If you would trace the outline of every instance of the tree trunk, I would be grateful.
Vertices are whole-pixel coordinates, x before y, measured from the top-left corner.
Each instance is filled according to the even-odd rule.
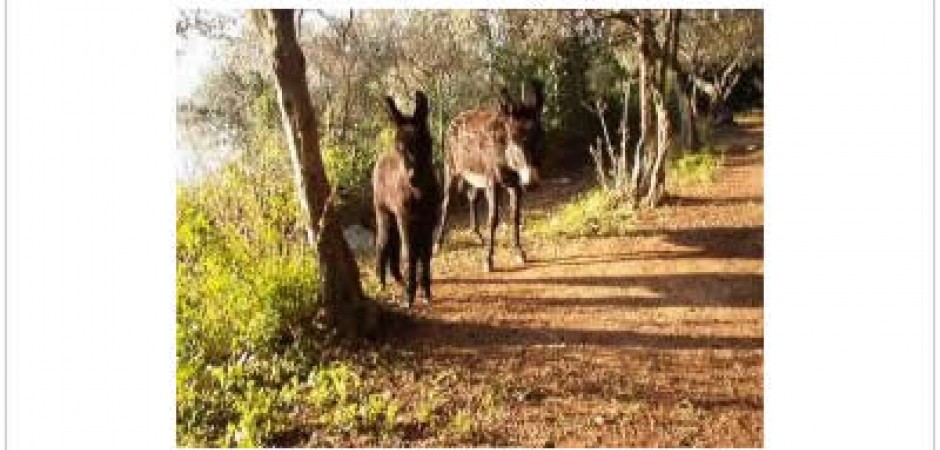
[[[669,37],[671,34],[671,11],[665,8],[662,12],[662,22],[664,41],[667,44],[661,47],[663,53],[667,53],[669,48],[668,43]],[[666,74],[668,59],[664,54],[659,55],[659,69],[657,78],[658,82],[657,87],[660,92],[666,92]],[[651,36],[655,39],[655,33]]]
[[[629,81],[624,84],[623,105],[623,110],[620,127],[620,134],[621,132],[619,155],[616,172],[617,176],[616,183],[616,189],[621,192],[626,188],[628,181],[628,153],[629,125],[629,114],[630,94],[631,90]]]
[[[650,54],[648,41],[652,36],[652,25],[648,17],[641,17],[639,21],[638,39],[639,53],[639,92],[640,118],[640,132],[634,155],[634,164],[631,176],[630,191],[634,206],[639,206],[641,198],[646,189],[646,182],[648,178],[648,171],[649,164],[647,154],[648,142],[651,134],[651,106],[649,100],[654,68]]]
[[[634,205],[638,206],[643,187],[642,182],[645,177],[643,172],[646,165],[644,156],[645,156],[648,138],[650,131],[649,80],[649,68],[641,53],[639,68],[639,90],[638,88],[640,116],[639,137],[634,150],[634,159],[630,182],[630,194],[634,201]]]
[[[694,141],[697,139],[692,112],[690,87],[685,80],[681,78],[677,73],[675,86],[680,112],[679,133],[680,139],[683,149],[691,152],[695,151]]]
[[[437,116],[438,124],[438,133],[439,155],[444,155],[444,144],[445,130],[444,113],[443,88],[442,86],[441,77],[437,77],[436,80],[437,107],[438,117]]]
[[[697,150],[699,146],[693,104],[694,87],[689,75],[676,70],[678,66],[677,59],[679,28],[681,22],[682,10],[676,10],[675,15],[671,38],[672,39],[669,57],[671,62],[670,67],[674,69],[675,91],[678,95],[678,102],[681,112],[680,126],[682,131],[681,135],[683,145],[686,150],[693,152]]]
[[[665,192],[666,174],[665,165],[669,153],[672,130],[672,119],[666,106],[667,80],[668,71],[666,62],[672,60],[675,49],[676,29],[679,16],[671,14],[667,11],[664,15],[665,25],[665,41],[661,47],[664,51],[659,55],[662,61],[661,80],[652,86],[651,98],[655,107],[657,118],[657,137],[655,149],[655,155],[650,155],[650,164],[648,170],[648,178],[647,189],[644,203],[647,207],[654,208],[658,206]]]
[[[661,48],[663,53],[660,56],[659,87],[659,91],[664,94],[667,92],[667,69],[670,59],[669,53],[672,49],[671,43],[675,32],[674,27],[673,11],[668,9],[663,11],[664,44]]]
[[[722,125],[733,124],[733,115],[727,105],[728,98],[741,77],[741,62],[745,51],[742,49],[731,63],[715,77],[713,84],[714,88],[710,93],[709,117],[714,125]]]
[[[691,83],[687,83],[682,93],[685,106],[685,118],[688,133],[686,143],[688,150],[694,152],[698,151],[701,145],[699,139],[697,128],[697,121],[695,99],[695,87]]]
[[[664,97],[659,91],[653,91],[653,100],[657,115],[657,136],[656,155],[650,169],[650,178],[644,204],[648,207],[653,208],[658,207],[665,191],[666,174],[665,167],[665,163],[669,152],[670,136],[672,129],[671,119],[665,106]]]
[[[365,296],[361,287],[357,264],[331,212],[332,193],[321,159],[316,113],[312,104],[306,80],[304,56],[297,42],[293,10],[264,10],[256,13],[271,57],[283,128],[290,151],[300,203],[309,220],[307,226],[309,239],[315,245],[319,264],[320,292],[327,323],[345,336],[356,336],[369,333],[374,330],[377,320],[377,305]]]

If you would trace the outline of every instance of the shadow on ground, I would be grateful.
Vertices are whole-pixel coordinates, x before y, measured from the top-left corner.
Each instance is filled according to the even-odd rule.
[[[601,305],[634,307],[688,306],[747,307],[761,307],[763,303],[763,275],[757,274],[710,273],[694,273],[690,274],[658,275],[598,276],[519,278],[457,278],[438,280],[439,284],[466,284],[474,286],[494,286],[515,284],[534,285],[556,285],[567,288],[590,287],[642,287],[656,294],[652,297],[574,298],[570,299],[552,298],[532,298],[518,299],[534,305],[558,306]],[[479,297],[470,294],[466,300],[456,299],[448,299],[455,302],[470,301],[479,301]]]
[[[743,204],[758,203],[764,202],[761,197],[744,197],[722,198],[709,198],[681,196],[668,196],[663,201],[663,206],[731,206]]]
[[[707,258],[728,258],[763,259],[763,226],[751,226],[749,227],[698,227],[669,230],[655,229],[648,229],[638,230],[630,235],[645,237],[645,236],[662,236],[664,240],[672,244],[692,248],[697,252],[696,257]]]
[[[404,338],[410,341],[426,338],[436,346],[466,349],[485,347],[552,346],[586,345],[595,346],[609,346],[660,349],[763,349],[763,337],[738,337],[700,336],[648,333],[625,330],[601,330],[558,328],[533,328],[513,326],[501,326],[470,322],[455,322],[432,319],[425,319],[414,335]]]

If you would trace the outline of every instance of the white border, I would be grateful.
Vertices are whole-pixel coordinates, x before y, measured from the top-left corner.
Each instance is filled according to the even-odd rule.
[[[766,16],[766,381],[766,444],[768,448],[930,448],[933,434],[932,251],[932,125],[932,6],[915,0],[876,4],[787,1],[767,5]],[[173,190],[174,6],[159,4],[36,2],[9,3],[7,70],[8,80],[7,195],[8,370],[9,444],[11,448],[166,448],[174,446],[173,267]],[[591,7],[761,7],[763,2],[602,2],[590,2]],[[355,2],[343,6],[436,7],[440,2]],[[527,7],[516,2],[463,2],[460,7]],[[579,2],[540,1],[541,7],[578,7]],[[233,9],[247,4],[217,1],[200,4]],[[269,2],[253,6],[292,5]]]

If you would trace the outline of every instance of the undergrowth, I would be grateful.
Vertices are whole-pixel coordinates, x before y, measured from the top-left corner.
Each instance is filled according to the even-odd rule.
[[[277,124],[273,98],[269,92],[252,103],[250,139],[244,150],[229,157],[215,171],[177,187],[177,324],[176,419],[177,445],[186,447],[355,446],[361,445],[400,446],[407,442],[425,441],[437,444],[468,442],[482,422],[490,419],[500,403],[471,400],[459,402],[456,377],[441,378],[435,370],[416,376],[408,355],[388,345],[360,349],[332,339],[330,331],[321,325],[316,262],[306,239],[288,156]],[[333,184],[345,190],[342,200],[355,204],[368,194],[368,173],[375,155],[349,151],[327,142],[324,148],[324,163]],[[377,139],[390,139],[386,132]]]
[[[724,150],[715,148],[708,148],[695,153],[686,153],[669,161],[668,167],[669,173],[669,177],[676,185],[683,185],[713,183],[716,180],[717,172],[723,158]]]
[[[387,346],[353,351],[338,347],[320,322],[321,306],[318,298],[317,267],[305,235],[288,156],[278,127],[273,93],[268,89],[252,103],[249,139],[243,150],[222,163],[219,169],[177,189],[177,371],[176,375],[177,443],[181,446],[217,447],[401,445],[419,443],[423,445],[488,444],[503,442],[497,432],[507,415],[507,394],[504,389],[488,388],[500,380],[466,382],[474,374],[464,368],[440,367],[415,373],[414,356]],[[527,211],[526,231],[542,237],[616,236],[631,231],[635,215],[618,197],[596,188],[549,212]],[[324,163],[332,183],[342,191],[341,200],[355,207],[370,195],[368,174],[375,157],[374,149],[388,146],[389,133],[379,133],[373,149],[349,150],[336,143],[324,142]],[[681,157],[670,164],[675,179],[698,182],[713,179],[720,157],[715,151]],[[374,281],[367,289],[375,292]]]
[[[621,235],[632,229],[634,214],[622,199],[608,191],[599,188],[595,188],[577,196],[571,201],[555,209],[543,214],[532,214],[532,221],[527,226],[533,234],[543,237],[563,236],[568,237],[602,236]]]

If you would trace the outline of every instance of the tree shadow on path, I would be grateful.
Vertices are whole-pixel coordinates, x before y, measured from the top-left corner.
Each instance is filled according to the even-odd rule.
[[[545,306],[568,307],[588,306],[653,307],[677,306],[684,307],[763,307],[763,276],[759,274],[710,273],[701,273],[661,275],[541,277],[535,278],[464,278],[439,280],[440,284],[465,284],[473,286],[480,292],[480,286],[496,289],[487,289],[498,293],[484,296],[497,298],[503,301]],[[640,287],[654,294],[649,297],[623,296],[562,298],[546,297],[508,298],[499,294],[499,287],[512,285],[555,286],[570,288],[561,292],[572,292],[571,288],[593,287],[616,288]],[[449,302],[481,302],[479,294],[470,294],[464,299],[450,299]],[[551,292],[551,286],[546,291]]]
[[[638,230],[630,235],[639,237],[662,236],[665,241],[672,244],[687,247],[692,247],[699,251],[701,256],[705,258],[742,258],[763,259],[763,243],[764,239],[762,226],[749,226],[747,227],[700,227],[676,229],[671,230],[653,229]]]
[[[590,346],[608,346],[642,348],[663,350],[696,349],[739,349],[750,350],[763,348],[763,337],[700,336],[641,332],[628,330],[598,330],[571,328],[534,328],[514,326],[505,326],[471,322],[456,322],[433,319],[423,319],[413,334],[406,338],[410,341],[425,341],[437,346],[461,349],[472,349],[508,346],[542,347],[583,345]]]

